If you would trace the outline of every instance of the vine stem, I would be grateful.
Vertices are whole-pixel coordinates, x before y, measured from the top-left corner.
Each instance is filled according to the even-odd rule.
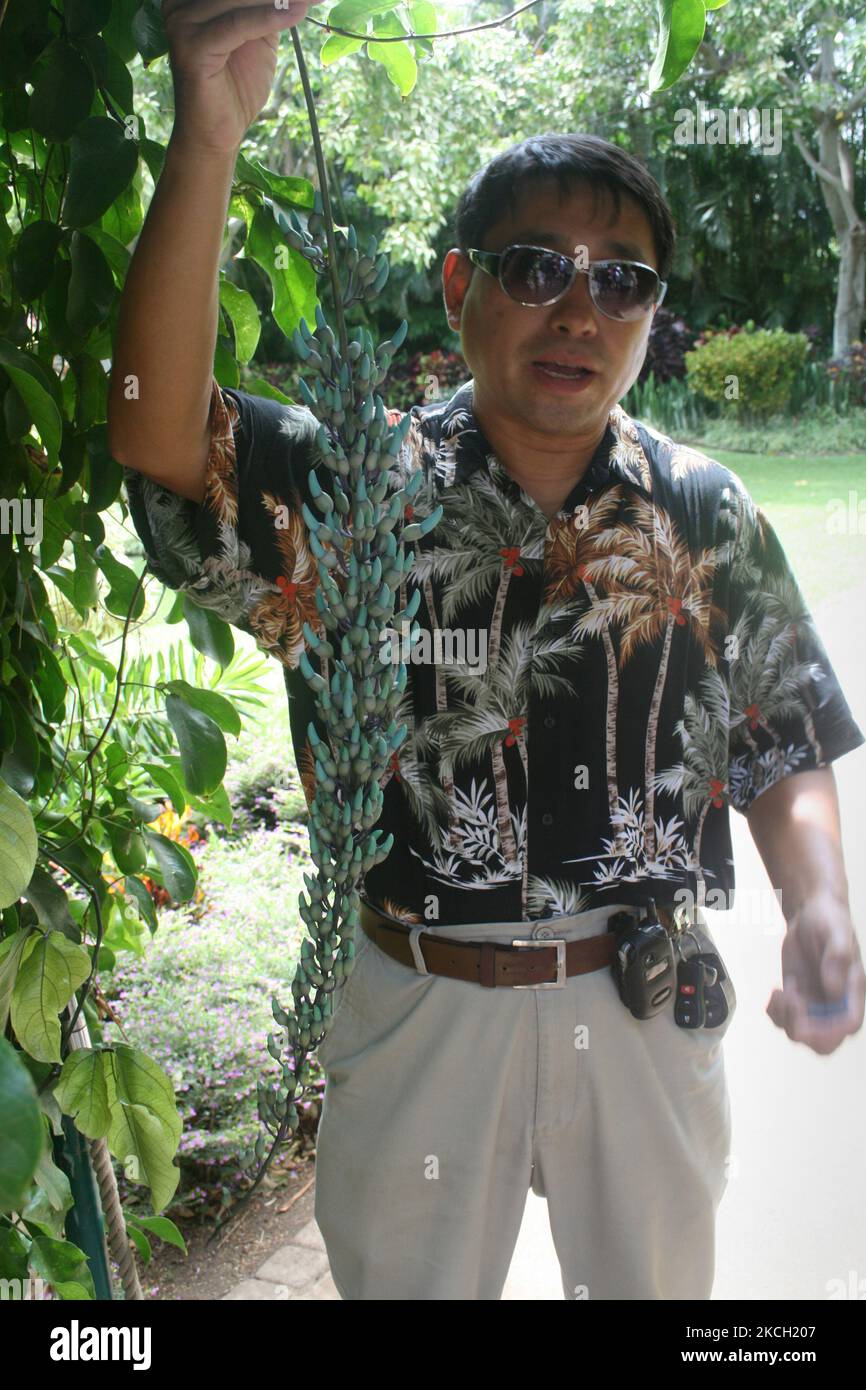
[[[297,31],[297,26],[290,28],[310,123],[323,207],[323,218],[325,225],[328,248],[328,266],[336,317],[341,351],[344,361],[348,360],[348,337],[342,301],[342,291],[338,275],[336,243],[326,168],[319,127],[306,64]]]
[[[463,28],[426,34],[418,34],[411,32],[397,36],[380,36],[376,34],[361,34],[333,26],[327,22],[314,19],[309,14],[305,17],[307,21],[333,34],[379,43],[396,42],[403,42],[414,39],[437,39],[466,34],[503,25],[516,16],[539,2],[539,0],[526,0],[528,1],[506,15],[494,20]]]

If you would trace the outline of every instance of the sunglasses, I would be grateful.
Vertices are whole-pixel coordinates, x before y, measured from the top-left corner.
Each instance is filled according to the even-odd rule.
[[[592,262],[585,268],[577,265],[577,259],[547,248],[516,244],[497,253],[470,248],[467,252],[470,261],[497,279],[504,292],[514,301],[528,307],[542,307],[556,302],[569,291],[578,272],[587,275],[590,298],[597,309],[607,317],[623,321],[638,319],[663,300],[667,287],[652,267],[640,262],[625,260],[603,260]]]

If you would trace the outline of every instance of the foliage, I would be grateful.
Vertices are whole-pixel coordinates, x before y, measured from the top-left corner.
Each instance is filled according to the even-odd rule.
[[[806,360],[808,341],[803,333],[789,334],[782,329],[758,330],[751,324],[726,330],[705,330],[699,345],[685,355],[689,385],[699,394],[711,401],[728,403],[736,415],[761,416],[783,409],[787,403],[795,376]]]
[[[435,349],[431,352],[417,352],[406,361],[393,365],[383,385],[383,391],[390,405],[395,409],[406,410],[415,405],[427,404],[450,397],[457,388],[472,376],[464,359],[459,353]]]
[[[694,344],[697,335],[688,328],[683,318],[663,306],[655,311],[647,346],[647,353],[638,378],[638,383],[643,383],[652,373],[657,381],[662,383],[684,378],[686,374],[685,354]]]
[[[201,903],[165,909],[160,916],[160,931],[140,956],[127,955],[112,973],[105,997],[112,1018],[102,1028],[105,1042],[125,1036],[147,1040],[147,1050],[172,1079],[183,1128],[177,1154],[181,1177],[170,1211],[180,1213],[215,1211],[226,1204],[242,1176],[237,1157],[256,1138],[256,1078],[270,1061],[264,1043],[273,991],[286,989],[300,950],[302,931],[294,906],[308,854],[300,850],[289,826],[270,831],[261,826],[241,838],[210,835],[194,849],[208,893]],[[135,1212],[141,1202],[137,1190],[122,1177],[123,1203]],[[314,1112],[302,1111],[301,1137],[307,1142],[314,1131]],[[275,904],[288,904],[289,911],[275,910]]]
[[[866,406],[866,344],[860,341],[855,341],[837,358],[831,359],[826,365],[826,372],[831,381],[844,389],[849,399],[860,405]]]

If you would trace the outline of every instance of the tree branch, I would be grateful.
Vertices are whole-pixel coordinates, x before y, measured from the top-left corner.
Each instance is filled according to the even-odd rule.
[[[369,33],[361,34],[332,26],[326,22],[313,19],[311,15],[306,15],[306,21],[325,30],[329,33],[378,43],[403,42],[412,39],[437,39],[466,34],[503,25],[520,13],[541,2],[539,0],[528,0],[524,4],[499,19],[489,21],[472,26],[448,31],[440,31],[429,34],[419,34],[412,32],[397,36],[381,36]]]

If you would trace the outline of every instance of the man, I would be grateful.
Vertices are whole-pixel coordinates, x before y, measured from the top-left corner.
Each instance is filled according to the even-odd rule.
[[[865,980],[848,904],[831,760],[863,743],[772,527],[733,472],[630,419],[617,403],[637,377],[674,253],[673,221],[657,186],[637,160],[594,136],[542,136],[507,149],[473,178],[457,209],[457,243],[443,263],[443,298],[473,378],[447,402],[418,408],[389,483],[424,469],[413,518],[442,503],[444,517],[419,543],[398,606],[421,590],[419,653],[407,653],[406,738],[383,780],[382,832],[395,834],[391,854],[365,876],[357,960],[319,1055],[328,1080],[318,1139],[316,1215],[344,1299],[499,1299],[530,1187],[547,1198],[566,1299],[708,1299],[713,1281],[715,1214],[725,1186],[731,1124],[721,1045],[736,1004],[720,958],[694,997],[667,988],[678,961],[716,951],[700,908],[708,888],[733,890],[728,804],[745,813],[786,915],[782,984],[767,1012],[794,1039],[827,1053],[863,1024]],[[113,370],[112,451],[123,462],[133,518],[157,575],[250,633],[283,664],[296,757],[309,801],[316,785],[307,727],[317,712],[299,665],[305,620],[316,628],[315,570],[302,517],[317,421],[310,412],[219,387],[210,376],[219,231],[243,120],[214,134],[225,110],[200,76],[217,70],[220,3],[167,4],[179,114],[164,171],[129,273]],[[621,995],[612,968],[642,922],[658,945],[659,992],[629,969]],[[682,1026],[699,1000],[712,1002],[711,1027]],[[176,344],[172,329],[205,321],[209,329]],[[118,383],[141,380],[141,400],[127,402]],[[672,909],[684,892],[690,932]]]

